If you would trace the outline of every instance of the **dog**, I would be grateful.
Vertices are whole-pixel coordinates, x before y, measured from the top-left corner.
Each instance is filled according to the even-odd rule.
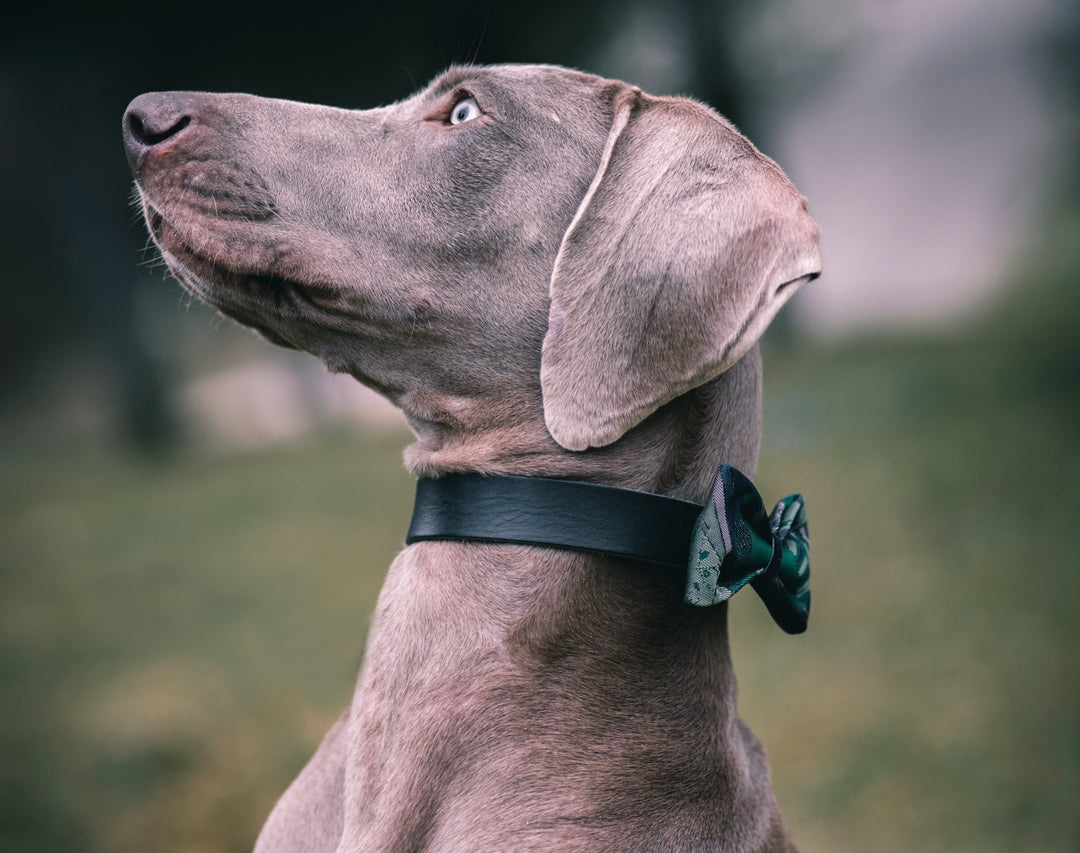
[[[694,100],[649,96],[631,85],[553,66],[454,66],[417,94],[387,107],[353,111],[236,94],[152,93],[135,98],[124,115],[124,139],[147,226],[171,272],[189,292],[278,345],[307,351],[386,396],[402,409],[417,440],[404,452],[407,469],[422,479],[466,473],[571,479],[705,503],[718,465],[728,462],[753,477],[760,441],[761,373],[757,340],[782,305],[820,270],[816,227],[790,180],[726,120]],[[407,546],[392,563],[381,592],[353,700],[272,812],[256,843],[256,851],[794,851],[769,782],[765,751],[735,713],[735,681],[729,654],[726,605],[695,609],[682,601],[684,579],[634,560],[559,548],[495,542],[423,541]]]

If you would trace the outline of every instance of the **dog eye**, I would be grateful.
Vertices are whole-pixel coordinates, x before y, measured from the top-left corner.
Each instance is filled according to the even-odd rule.
[[[450,112],[449,120],[452,125],[458,125],[482,116],[482,112],[475,100],[471,97],[466,97],[455,103]]]

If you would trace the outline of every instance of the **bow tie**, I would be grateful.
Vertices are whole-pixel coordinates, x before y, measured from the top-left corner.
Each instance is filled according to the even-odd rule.
[[[552,478],[455,474],[418,480],[413,516],[405,544],[438,539],[525,544],[588,551],[655,564],[681,573],[687,578],[685,600],[701,607],[721,603],[749,582],[763,600],[775,621],[788,633],[800,633],[806,629],[809,605],[808,537],[802,496],[796,495],[781,501],[771,517],[766,515],[761,498],[750,481],[733,467],[724,464],[718,472],[710,501],[704,506],[668,497],[602,485]]]
[[[780,501],[771,515],[767,514],[761,497],[751,482],[735,468],[725,464],[721,466],[715,479],[710,500],[701,511],[694,525],[685,598],[689,604],[707,606],[727,600],[747,583],[759,594],[773,619],[788,633],[800,633],[806,629],[810,602],[809,542],[804,497],[796,493]]]

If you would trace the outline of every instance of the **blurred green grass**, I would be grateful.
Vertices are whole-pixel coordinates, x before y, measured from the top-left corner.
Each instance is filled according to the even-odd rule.
[[[774,635],[762,614],[744,604],[733,609],[733,642],[742,691],[741,709],[769,747],[780,800],[806,851],[1072,851],[1080,849],[1080,682],[1075,657],[1080,581],[1069,541],[1080,502],[1074,497],[1079,467],[1075,379],[1080,360],[1077,342],[1044,340],[1039,347],[1005,345],[992,334],[942,342],[845,347],[773,371],[766,413],[766,447],[759,478],[771,496],[798,487],[808,495],[813,547],[814,601],[810,632],[798,641]]]
[[[1080,583],[1072,540],[1077,512],[1079,346],[1071,315],[1076,299],[1066,266],[1048,272],[979,324],[935,338],[877,340],[819,349],[773,347],[766,351],[766,427],[758,482],[768,501],[797,489],[807,495],[813,543],[814,603],[810,631],[797,639],[780,634],[752,595],[733,602],[732,631],[742,713],[769,749],[777,795],[804,853],[835,851],[1074,851],[1080,848],[1080,678],[1076,661]],[[87,453],[41,443],[4,447],[0,507],[0,849],[16,851],[246,851],[273,802],[302,765],[350,696],[375,595],[408,523],[412,485],[399,460],[408,436],[331,433],[272,450],[211,458],[185,455],[151,466],[116,452]]]
[[[0,730],[0,850],[219,851],[249,849],[255,832],[274,800],[340,711],[351,693],[371,611],[386,567],[400,546],[408,522],[412,485],[399,460],[405,437],[328,435],[307,444],[215,459],[182,458],[151,467],[122,455],[56,451],[14,461],[0,491],[0,706],[5,724]]]

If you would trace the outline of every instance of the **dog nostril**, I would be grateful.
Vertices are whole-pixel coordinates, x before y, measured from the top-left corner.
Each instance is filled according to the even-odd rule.
[[[162,121],[162,117],[143,114],[135,110],[128,112],[128,128],[132,136],[144,145],[148,147],[156,145],[177,134],[191,123],[191,117],[187,115],[171,115]]]

